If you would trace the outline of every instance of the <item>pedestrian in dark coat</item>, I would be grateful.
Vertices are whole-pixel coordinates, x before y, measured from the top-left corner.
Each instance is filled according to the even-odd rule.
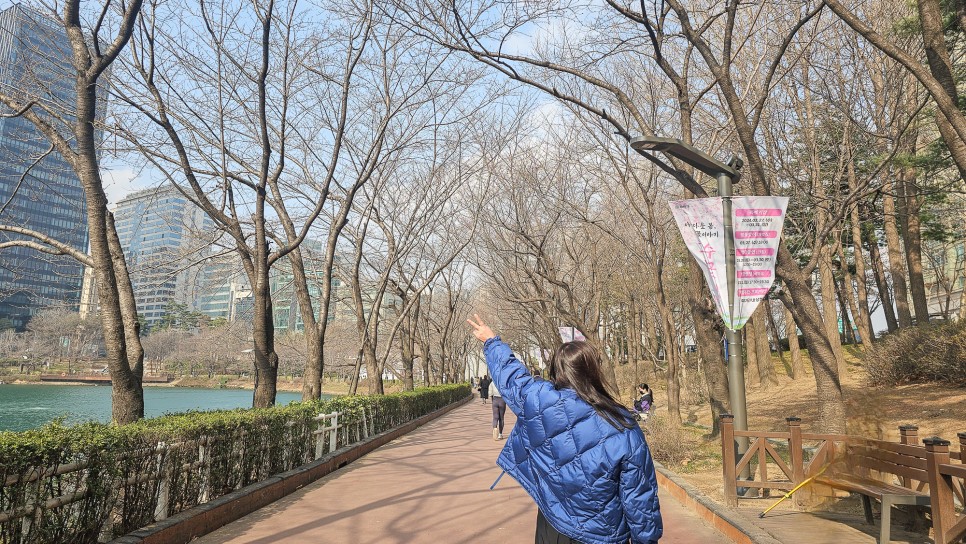
[[[482,402],[485,406],[487,400],[489,396],[489,387],[491,380],[488,375],[484,375],[480,383],[479,389]]]

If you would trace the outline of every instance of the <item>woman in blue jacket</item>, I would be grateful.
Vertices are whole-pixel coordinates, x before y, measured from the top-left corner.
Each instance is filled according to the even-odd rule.
[[[657,541],[663,533],[654,466],[642,432],[627,409],[615,400],[604,385],[599,355],[592,346],[584,342],[568,342],[559,347],[549,365],[549,381],[534,379],[512,352],[476,314],[469,322],[476,337],[484,343],[484,352],[489,372],[506,403],[518,419],[496,463],[510,473],[533,498],[539,507],[536,535],[536,544],[554,543],[608,544],[621,543],[646,544]]]

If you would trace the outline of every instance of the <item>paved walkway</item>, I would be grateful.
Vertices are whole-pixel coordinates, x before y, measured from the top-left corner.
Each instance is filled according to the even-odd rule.
[[[491,440],[490,431],[491,408],[477,399],[354,462],[346,467],[262,509],[194,542],[198,544],[233,543],[259,544],[294,543],[354,544],[379,543],[435,544],[474,543],[528,544],[533,542],[537,509],[531,498],[512,478],[505,476],[492,492],[488,488],[501,471],[494,462],[504,442]],[[662,544],[711,543],[728,542],[725,538],[667,494],[662,494],[661,501],[665,530]],[[513,424],[513,414],[508,411],[508,433]]]

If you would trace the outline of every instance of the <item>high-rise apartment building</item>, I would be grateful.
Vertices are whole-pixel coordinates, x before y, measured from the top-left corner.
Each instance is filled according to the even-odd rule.
[[[0,222],[37,231],[82,250],[86,250],[88,238],[84,194],[77,176],[62,156],[51,150],[48,140],[22,117],[0,117]],[[43,15],[15,4],[0,13],[0,91],[26,101],[35,100],[37,111],[47,110],[43,115],[66,135],[73,120],[72,109],[76,98],[70,47],[62,27]],[[50,255],[23,247],[8,247],[0,250],[0,323],[23,328],[33,314],[46,307],[65,307],[75,309],[78,305],[82,279],[82,266],[70,257]],[[12,233],[0,232],[0,242],[25,238]]]
[[[203,211],[172,187],[164,186],[134,193],[119,201],[114,211],[116,228],[121,245],[124,250],[136,299],[138,313],[149,328],[157,325],[176,304],[188,309],[195,307],[201,288],[203,269],[199,262],[208,252],[212,228]]]

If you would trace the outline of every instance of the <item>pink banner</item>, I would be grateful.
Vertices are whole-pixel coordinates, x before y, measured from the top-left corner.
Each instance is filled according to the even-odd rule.
[[[729,309],[724,242],[723,207],[721,198],[695,199],[671,202],[671,209],[688,249],[701,267],[719,312],[728,328],[737,330],[743,327],[757,306],[769,291],[774,279],[774,265],[788,202],[786,197],[731,197],[735,253],[735,293],[733,306]]]
[[[736,296],[734,312],[736,329],[744,326],[762,299],[767,295],[774,280],[774,266],[784,220],[788,199],[783,197],[746,196],[748,197],[732,197],[735,243]]]
[[[687,248],[699,265],[706,280],[718,311],[727,326],[731,324],[731,311],[728,307],[728,296],[726,270],[726,257],[724,235],[722,199],[718,198],[705,198],[670,202],[670,207]]]
[[[766,256],[771,256],[775,254],[775,250],[771,248],[744,248],[742,249],[736,249],[736,256],[741,257]]]
[[[778,232],[776,231],[735,231],[735,240],[748,239],[755,239],[778,238]]]
[[[736,272],[736,278],[770,278],[772,275],[772,270],[742,270]]]
[[[770,216],[775,217],[779,217],[783,215],[783,210],[779,208],[765,208],[761,209],[739,209],[735,210],[735,217],[765,217]]]

